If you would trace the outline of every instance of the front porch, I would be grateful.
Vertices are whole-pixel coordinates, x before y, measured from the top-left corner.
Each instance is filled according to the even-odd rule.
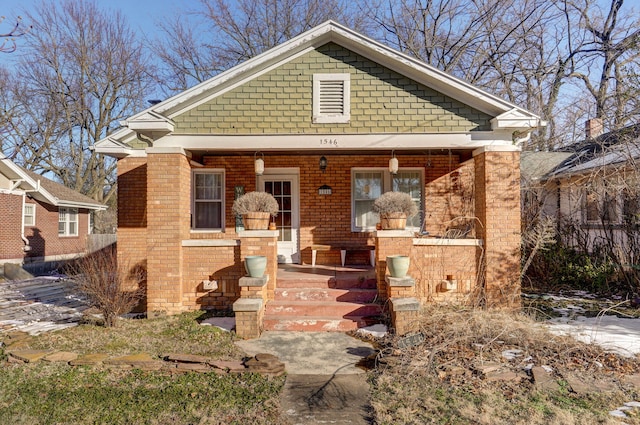
[[[270,269],[272,274],[261,278],[239,278],[241,295],[233,307],[236,317],[236,330],[239,336],[246,338],[257,338],[263,330],[345,331],[389,320],[397,333],[403,334],[413,330],[415,318],[421,305],[428,302],[467,304],[479,303],[482,291],[477,280],[479,264],[482,258],[483,242],[477,239],[418,238],[410,231],[377,231],[376,236],[375,267],[368,265],[365,259],[358,264],[316,265],[281,264]],[[409,272],[405,278],[393,278],[388,275],[386,259],[387,255],[408,255],[411,261]],[[252,240],[264,233],[245,232],[244,237],[249,233],[254,233]],[[261,246],[271,246],[267,241]]]
[[[324,317],[317,310],[296,311],[294,307],[279,304],[286,279],[282,274],[296,270],[296,277],[323,270],[320,276],[345,261],[345,266],[373,264],[375,286],[366,288],[376,292],[374,299],[380,305],[398,298],[406,301],[401,307],[414,309],[427,303],[481,304],[483,306],[512,308],[519,305],[519,153],[510,147],[433,153],[402,152],[401,164],[407,166],[405,176],[416,176],[422,211],[415,224],[402,231],[375,230],[375,221],[359,222],[365,203],[361,207],[355,194],[371,175],[382,175],[389,156],[377,153],[355,156],[350,154],[325,154],[329,167],[325,172],[317,168],[319,156],[269,153],[264,176],[258,178],[245,172],[253,167],[254,156],[242,152],[234,155],[201,154],[197,157],[183,150],[147,148],[145,158],[125,158],[119,161],[119,182],[124,187],[146,182],[145,196],[139,196],[140,191],[119,196],[118,258],[147,271],[146,311],[171,314],[193,309],[235,310],[237,316],[247,316],[253,330],[246,334],[256,334],[268,327],[283,327],[288,315],[290,320]],[[273,189],[276,181],[281,189],[279,203],[296,207],[282,210],[276,230],[245,231],[230,212],[235,188],[243,187],[246,191]],[[195,227],[196,176],[219,175],[222,193],[219,219],[206,225],[217,225],[219,229]],[[262,287],[250,282],[243,286],[244,258],[253,254],[268,256],[267,279]],[[405,255],[412,259],[409,274],[412,283],[387,280],[386,256]],[[357,314],[352,311],[333,312],[330,320],[346,320],[351,315],[356,327],[362,319],[380,313],[369,305]],[[316,327],[342,329],[342,322],[328,322]],[[290,284],[291,289],[305,289],[305,279]],[[277,264],[284,259],[300,266],[286,265],[281,272]],[[319,192],[318,187],[332,187],[331,196]],[[374,223],[374,228],[356,228],[355,225]],[[456,228],[456,220],[465,221],[464,228]],[[271,320],[275,314],[283,317],[278,322]],[[285,235],[292,243],[282,244]],[[282,246],[291,250],[283,256]],[[322,284],[330,289],[328,279]]]

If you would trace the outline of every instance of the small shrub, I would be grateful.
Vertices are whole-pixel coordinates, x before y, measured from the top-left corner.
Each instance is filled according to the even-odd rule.
[[[406,214],[407,218],[415,215],[419,211],[409,194],[402,192],[385,192],[375,200],[373,205],[372,210],[382,216],[386,214],[395,213],[402,213]]]
[[[616,267],[610,260],[604,257],[592,254],[587,254],[566,246],[560,243],[556,243],[547,250],[541,253],[532,263],[532,267],[527,271],[527,275],[541,286],[547,284],[551,286],[566,286],[576,289],[581,289],[599,292],[607,292],[611,289],[609,285],[615,278]]]
[[[103,250],[90,254],[74,262],[66,268],[66,273],[70,275],[76,283],[78,290],[87,297],[90,305],[98,309],[103,315],[105,327],[117,326],[118,316],[129,312],[137,305],[144,295],[144,288],[140,285],[146,280],[145,271],[139,268],[131,268],[126,264],[118,264],[116,250],[111,248]]]
[[[272,195],[266,192],[248,192],[234,201],[232,208],[232,212],[237,215],[243,215],[252,212],[266,212],[273,216],[277,215],[279,208],[277,201]]]

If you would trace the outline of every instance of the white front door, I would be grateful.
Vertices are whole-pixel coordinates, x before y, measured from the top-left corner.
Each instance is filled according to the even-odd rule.
[[[299,240],[299,229],[300,225],[299,212],[299,171],[296,169],[266,169],[263,175],[258,180],[260,189],[273,195],[277,201],[279,206],[278,214],[275,218],[276,226],[279,232],[278,243],[278,263],[300,263]]]

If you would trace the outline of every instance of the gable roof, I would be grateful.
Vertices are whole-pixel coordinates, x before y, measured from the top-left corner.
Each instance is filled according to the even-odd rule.
[[[585,139],[579,142],[561,149],[568,157],[547,173],[546,178],[561,177],[586,173],[604,166],[614,166],[623,164],[630,160],[640,160],[640,124],[636,124],[618,130],[603,134],[593,139]]]
[[[244,83],[312,50],[331,42],[339,45],[454,99],[458,100],[493,117],[491,121],[492,129],[526,133],[534,128],[546,125],[538,116],[410,56],[399,52],[332,21],[328,21],[296,37],[234,67],[210,79],[150,107],[122,122],[123,128],[96,143],[95,147],[97,151],[115,156],[128,156],[136,153],[126,143],[138,137],[152,146],[153,139],[171,133],[174,128],[173,118],[191,108]]]
[[[8,189],[13,191],[18,190],[28,192],[33,198],[45,203],[58,207],[65,207],[84,208],[94,210],[106,210],[106,206],[78,192],[34,172],[20,167],[0,152],[0,174],[4,175],[12,184],[12,187]]]

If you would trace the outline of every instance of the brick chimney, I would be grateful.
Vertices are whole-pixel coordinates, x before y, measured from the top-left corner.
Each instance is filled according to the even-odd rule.
[[[593,118],[585,121],[585,135],[586,139],[591,139],[595,138],[599,136],[603,133],[603,123],[602,118]]]

